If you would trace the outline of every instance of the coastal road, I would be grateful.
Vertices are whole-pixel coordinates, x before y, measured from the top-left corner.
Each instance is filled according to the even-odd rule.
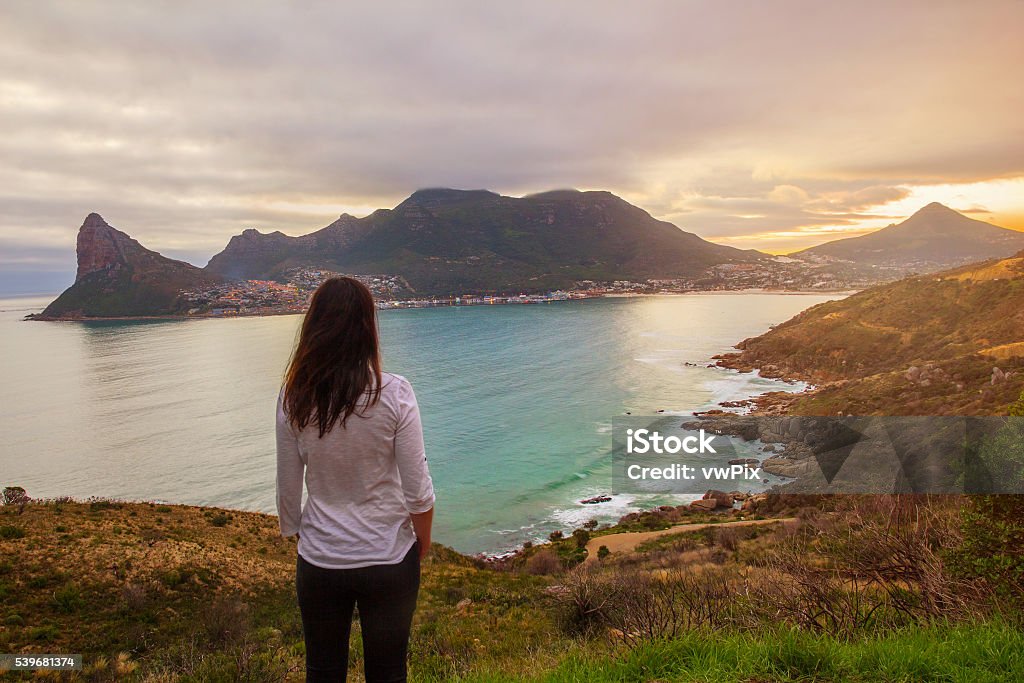
[[[795,522],[796,518],[785,518],[750,520],[715,523],[693,523],[676,525],[666,529],[647,532],[631,532],[594,537],[586,544],[587,556],[585,562],[589,563],[597,560],[598,549],[604,544],[612,554],[630,552],[643,543],[657,537],[696,531],[710,527],[718,528],[748,526]]]

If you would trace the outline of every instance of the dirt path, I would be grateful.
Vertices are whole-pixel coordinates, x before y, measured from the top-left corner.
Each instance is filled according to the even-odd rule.
[[[780,518],[775,519],[748,520],[716,523],[700,523],[680,524],[661,530],[646,532],[631,532],[599,536],[591,539],[586,545],[587,555],[585,562],[596,561],[598,549],[605,545],[612,554],[630,552],[642,543],[661,536],[696,531],[709,527],[726,527],[751,526],[778,523],[794,522],[796,518]]]

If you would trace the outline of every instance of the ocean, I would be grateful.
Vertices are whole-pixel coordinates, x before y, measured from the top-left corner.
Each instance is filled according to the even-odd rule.
[[[578,500],[611,490],[611,420],[622,415],[685,414],[771,390],[798,390],[803,387],[707,366],[713,356],[815,304],[841,296],[820,294],[709,293],[688,295],[609,298],[531,305],[503,305],[382,311],[379,319],[386,370],[407,376],[418,395],[437,498],[435,540],[467,553],[498,553],[559,529],[569,531],[589,519],[610,523],[629,511],[678,499],[620,495],[601,505],[581,505]],[[52,297],[0,298],[0,428],[4,445],[0,458],[0,486],[21,485],[34,497],[107,497],[274,511],[274,407],[286,363],[297,335],[300,315],[225,319],[41,323],[21,321],[24,315],[41,310]]]

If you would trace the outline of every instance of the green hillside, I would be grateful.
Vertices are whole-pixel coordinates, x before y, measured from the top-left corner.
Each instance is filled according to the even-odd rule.
[[[1024,256],[966,266],[934,275],[914,277],[860,292],[845,299],[814,306],[764,334],[738,343],[739,354],[726,354],[720,362],[725,366],[746,370],[758,368],[767,376],[797,378],[824,385],[819,393],[792,406],[795,413],[833,414],[841,410],[848,414],[1005,414],[1024,386]]]
[[[569,287],[577,280],[670,278],[696,275],[715,264],[756,260],[764,255],[711,243],[654,217],[608,192],[555,191],[520,198],[501,196],[490,191],[420,190],[391,210],[380,210],[360,220],[346,215],[320,231],[299,237],[288,237],[278,232],[265,234],[250,230],[232,239],[226,249],[212,258],[206,269],[230,277],[261,278],[275,277],[296,265],[313,265],[350,272],[400,274],[420,293],[436,294],[533,292]]]

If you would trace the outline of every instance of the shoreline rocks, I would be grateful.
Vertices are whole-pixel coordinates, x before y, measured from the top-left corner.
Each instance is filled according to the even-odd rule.
[[[587,505],[592,505],[609,502],[612,500],[611,496],[606,495],[602,494],[589,498],[578,501],[582,504]]]

